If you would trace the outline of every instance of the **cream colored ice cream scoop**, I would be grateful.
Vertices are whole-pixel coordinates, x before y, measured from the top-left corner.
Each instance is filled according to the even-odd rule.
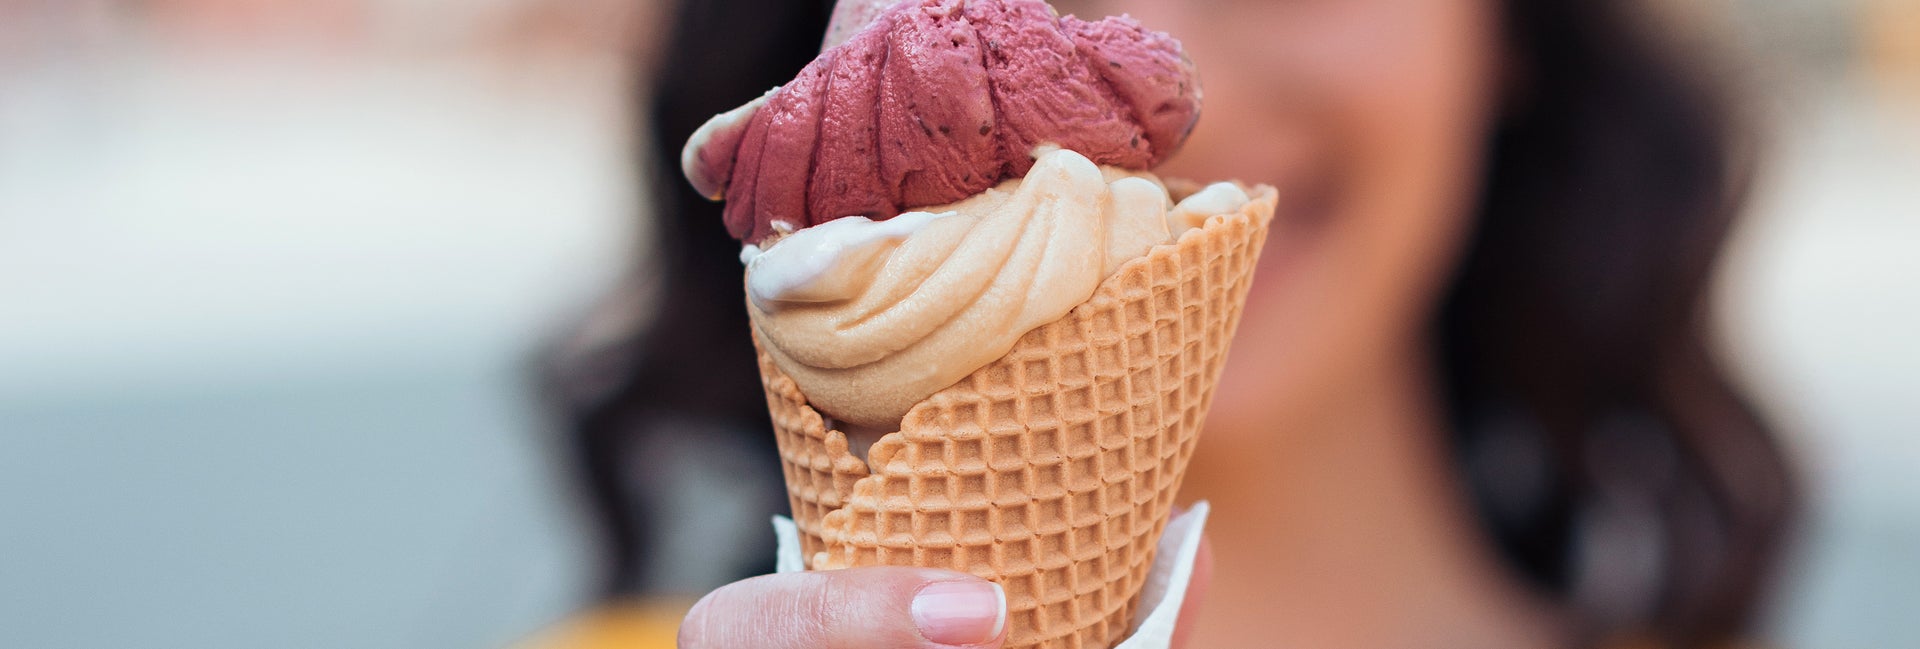
[[[1064,316],[1124,263],[1173,238],[1168,215],[1183,212],[1153,176],[1100,167],[1074,151],[1055,149],[1043,152],[1027,176],[951,205],[905,214],[892,220],[840,219],[784,237],[750,260],[747,271],[750,316],[770,355],[817,409],[842,421],[879,429],[894,425],[916,403],[1006,353],[1023,333]],[[1237,210],[1247,202],[1242,192],[1238,197],[1209,195],[1219,213]]]

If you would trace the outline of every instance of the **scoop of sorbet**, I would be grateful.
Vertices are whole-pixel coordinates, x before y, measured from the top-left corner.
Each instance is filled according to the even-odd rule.
[[[1052,144],[1081,153],[1096,163],[1138,170],[1151,169],[1180,147],[1198,117],[1201,95],[1192,63],[1175,40],[1124,16],[1091,21],[1059,16],[1042,0],[907,0],[880,13],[865,29],[821,54],[790,83],[703,126],[688,143],[681,160],[688,179],[704,196],[726,200],[725,221],[732,236],[756,244],[777,232],[796,230],[850,215],[883,221],[911,208],[954,202],[1029,171],[1037,145]]]

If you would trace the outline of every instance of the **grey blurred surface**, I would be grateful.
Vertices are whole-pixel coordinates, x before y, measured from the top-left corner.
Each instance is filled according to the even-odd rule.
[[[184,46],[110,16],[100,3],[41,5],[46,50],[0,61],[0,419],[0,647],[339,647],[409,649],[501,646],[575,610],[584,600],[583,543],[527,372],[538,344],[598,294],[635,252],[634,176],[628,166],[626,65],[621,52],[549,51],[513,43],[478,52],[381,46]]]
[[[140,397],[88,396],[26,405],[0,404],[0,521],[0,584],[0,644],[12,647],[496,647],[566,612],[578,595],[575,548],[556,502],[517,385],[502,382],[500,370],[442,366],[429,369],[391,368],[381,376],[319,376]]]
[[[1808,514],[1786,590],[1777,604],[1776,634],[1784,646],[1809,648],[1904,647],[1920,644],[1920,619],[1912,615],[1912,603],[1920,601],[1920,423],[1920,404],[1915,401],[1920,375],[1920,205],[1920,95],[1913,104],[1878,103],[1858,79],[1838,83],[1787,108],[1772,169],[1764,175],[1757,207],[1736,240],[1722,284],[1721,317],[1731,347],[1726,354],[1743,370],[1759,405],[1777,419],[1805,481]]]
[[[1807,513],[1784,586],[1774,605],[1770,638],[1783,647],[1834,649],[1920,646],[1920,618],[1912,614],[1920,594],[1920,404],[1915,398],[1920,376],[1920,181],[1920,2],[1905,0],[1738,0],[1739,16],[1765,91],[1754,103],[1773,125],[1754,207],[1726,259],[1718,306],[1728,346],[1724,353],[1742,371],[1756,401],[1779,424],[1803,476]]]

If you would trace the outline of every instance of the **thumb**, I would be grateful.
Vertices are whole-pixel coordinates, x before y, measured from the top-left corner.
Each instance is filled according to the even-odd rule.
[[[1006,605],[1004,593],[997,584],[961,573],[915,568],[877,567],[842,570],[777,574],[740,581],[714,591],[695,604],[681,624],[678,637],[678,649],[732,649],[748,647],[767,649],[811,649],[819,647],[907,649],[996,649],[1004,642]]]

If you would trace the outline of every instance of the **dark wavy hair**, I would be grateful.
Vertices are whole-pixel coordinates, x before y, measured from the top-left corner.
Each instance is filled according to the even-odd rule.
[[[1764,422],[1733,388],[1712,354],[1705,300],[1714,264],[1745,195],[1752,144],[1710,68],[1667,40],[1630,5],[1612,0],[1508,0],[1502,4],[1512,72],[1506,105],[1491,141],[1475,232],[1430,332],[1442,362],[1453,446],[1485,528],[1515,572],[1563,601],[1584,644],[1630,637],[1670,646],[1712,646],[1747,632],[1776,566],[1796,502],[1789,467]],[[651,521],[620,461],[660,418],[698,418],[744,435],[771,472],[777,466],[743,308],[737,243],[725,233],[718,208],[677,178],[679,146],[705,120],[788,80],[816,54],[831,3],[784,0],[686,0],[679,8],[659,73],[650,79],[643,169],[652,174],[658,250],[625,296],[648,291],[673,309],[638,318],[639,300],[619,299],[547,356],[546,392],[564,418],[567,448],[602,543],[606,596],[644,592],[648,580],[641,563]]]

